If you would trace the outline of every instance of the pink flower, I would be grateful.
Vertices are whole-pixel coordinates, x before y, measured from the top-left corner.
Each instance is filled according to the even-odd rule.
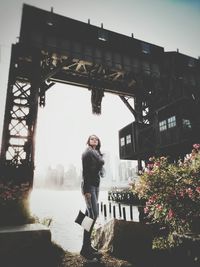
[[[191,188],[187,188],[185,191],[188,195],[191,199],[193,196],[193,190]]]
[[[175,214],[173,210],[171,209],[169,209],[167,216],[168,221],[169,220],[173,218]]]
[[[157,195],[153,194],[155,195],[153,195],[149,198],[148,203],[151,204],[156,201],[157,197]]]
[[[198,150],[199,148],[200,150],[200,144],[193,144],[193,148]]]
[[[154,162],[155,158],[154,157],[150,157],[149,160],[150,162]]]
[[[160,212],[162,209],[162,205],[158,204],[157,203],[156,207]]]
[[[156,162],[155,165],[155,166],[160,167],[161,163],[160,162]]]
[[[154,163],[148,163],[147,165],[147,169],[150,170],[152,170],[154,166]]]
[[[200,187],[197,187],[196,189],[197,193],[200,193]]]
[[[145,207],[144,209],[144,213],[147,214],[149,211],[149,207]]]
[[[151,170],[147,170],[146,173],[151,176],[152,175],[155,173]]]
[[[184,191],[182,189],[179,193],[180,196],[183,197],[184,197]]]

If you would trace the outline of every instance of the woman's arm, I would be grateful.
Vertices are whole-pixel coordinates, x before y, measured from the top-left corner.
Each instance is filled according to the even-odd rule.
[[[83,153],[82,158],[82,166],[83,182],[83,193],[85,194],[90,192],[90,187],[91,171],[91,155],[90,151],[85,151],[87,152]]]

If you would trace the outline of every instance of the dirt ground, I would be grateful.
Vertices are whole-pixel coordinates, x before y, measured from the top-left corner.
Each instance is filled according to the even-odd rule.
[[[77,253],[71,253],[66,251],[62,253],[61,260],[61,261],[57,267],[85,267],[89,266],[100,267],[135,267],[129,263],[129,262],[111,257],[111,256],[106,253],[103,253],[103,255],[99,261],[98,262],[94,262],[85,260],[82,256]]]
[[[4,255],[0,260],[0,267],[47,267],[105,267],[136,267],[129,263],[129,262],[112,257],[106,253],[103,253],[103,256],[96,262],[88,261],[78,253],[74,253],[67,251],[63,250],[60,246],[55,243],[51,243],[49,246],[37,243],[37,246],[28,247],[24,246],[23,251],[18,251],[17,248],[11,251],[9,255]]]

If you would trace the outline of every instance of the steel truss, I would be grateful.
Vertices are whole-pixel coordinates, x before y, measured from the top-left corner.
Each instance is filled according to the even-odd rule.
[[[115,71],[107,69],[101,65],[93,65],[89,62],[68,57],[57,57],[53,54],[35,49],[24,47],[20,44],[12,45],[12,50],[9,75],[6,104],[1,152],[1,159],[0,163],[1,173],[0,180],[5,181],[14,181],[16,182],[29,181],[32,185],[34,169],[35,145],[35,137],[37,121],[38,105],[45,106],[45,94],[48,89],[53,86],[56,82],[60,82],[60,77],[66,81],[73,84],[73,80],[78,80],[80,85],[88,88],[92,92],[91,96],[93,104],[93,112],[98,111],[101,105],[101,100],[107,88],[115,93],[113,83],[121,90],[127,86],[131,87],[135,82],[129,79],[125,79],[125,74],[121,71]]]
[[[32,183],[33,179],[35,150],[35,137],[37,121],[38,105],[45,107],[45,95],[46,91],[58,82],[80,86],[91,90],[92,111],[97,114],[101,113],[101,102],[105,92],[107,92],[119,95],[121,99],[133,114],[136,121],[148,125],[151,121],[151,98],[156,88],[155,84],[159,82],[159,78],[153,77],[150,79],[145,78],[143,74],[137,74],[119,69],[108,68],[106,65],[94,63],[82,59],[72,58],[73,57],[38,49],[25,47],[19,43],[13,46],[11,60],[6,105],[1,153],[1,168],[4,174],[0,179],[3,180],[26,180]],[[13,172],[8,171],[13,169]]]

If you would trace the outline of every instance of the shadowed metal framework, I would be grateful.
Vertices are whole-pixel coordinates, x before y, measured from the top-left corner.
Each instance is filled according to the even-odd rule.
[[[136,159],[140,158],[146,161],[152,156],[167,156],[173,161],[184,157],[186,154],[191,152],[193,144],[200,143],[200,119],[199,115],[200,111],[200,60],[182,54],[177,51],[175,52],[165,52],[163,59],[163,66],[160,83],[163,87],[155,86],[151,86],[151,81],[148,82],[149,86],[147,92],[138,96],[143,99],[139,103],[143,105],[142,112],[143,112],[142,121],[136,120],[132,123],[119,130],[119,150],[121,159]]]
[[[158,124],[157,115],[159,110],[170,103],[174,98],[174,79],[178,82],[170,71],[174,59],[173,55],[165,53],[162,47],[130,37],[104,29],[103,25],[99,27],[91,25],[89,21],[85,23],[53,13],[53,9],[49,12],[24,4],[23,9],[19,42],[12,45],[4,123],[1,152],[0,165],[0,181],[14,181],[18,183],[26,181],[33,183],[35,146],[35,136],[37,121],[38,105],[45,106],[45,92],[57,83],[63,83],[82,87],[91,91],[92,113],[101,114],[101,102],[105,92],[118,95],[133,114],[134,118],[134,129],[131,133],[131,138],[127,145],[131,143],[131,152],[130,156],[120,145],[120,157],[140,160],[146,157],[148,150],[137,144],[147,139],[155,141],[155,131],[146,131],[153,125]],[[188,57],[195,65],[194,71],[199,73],[199,61]],[[195,92],[196,101],[199,101],[199,96]],[[134,142],[137,148],[133,147]],[[155,147],[149,150],[154,151]]]

